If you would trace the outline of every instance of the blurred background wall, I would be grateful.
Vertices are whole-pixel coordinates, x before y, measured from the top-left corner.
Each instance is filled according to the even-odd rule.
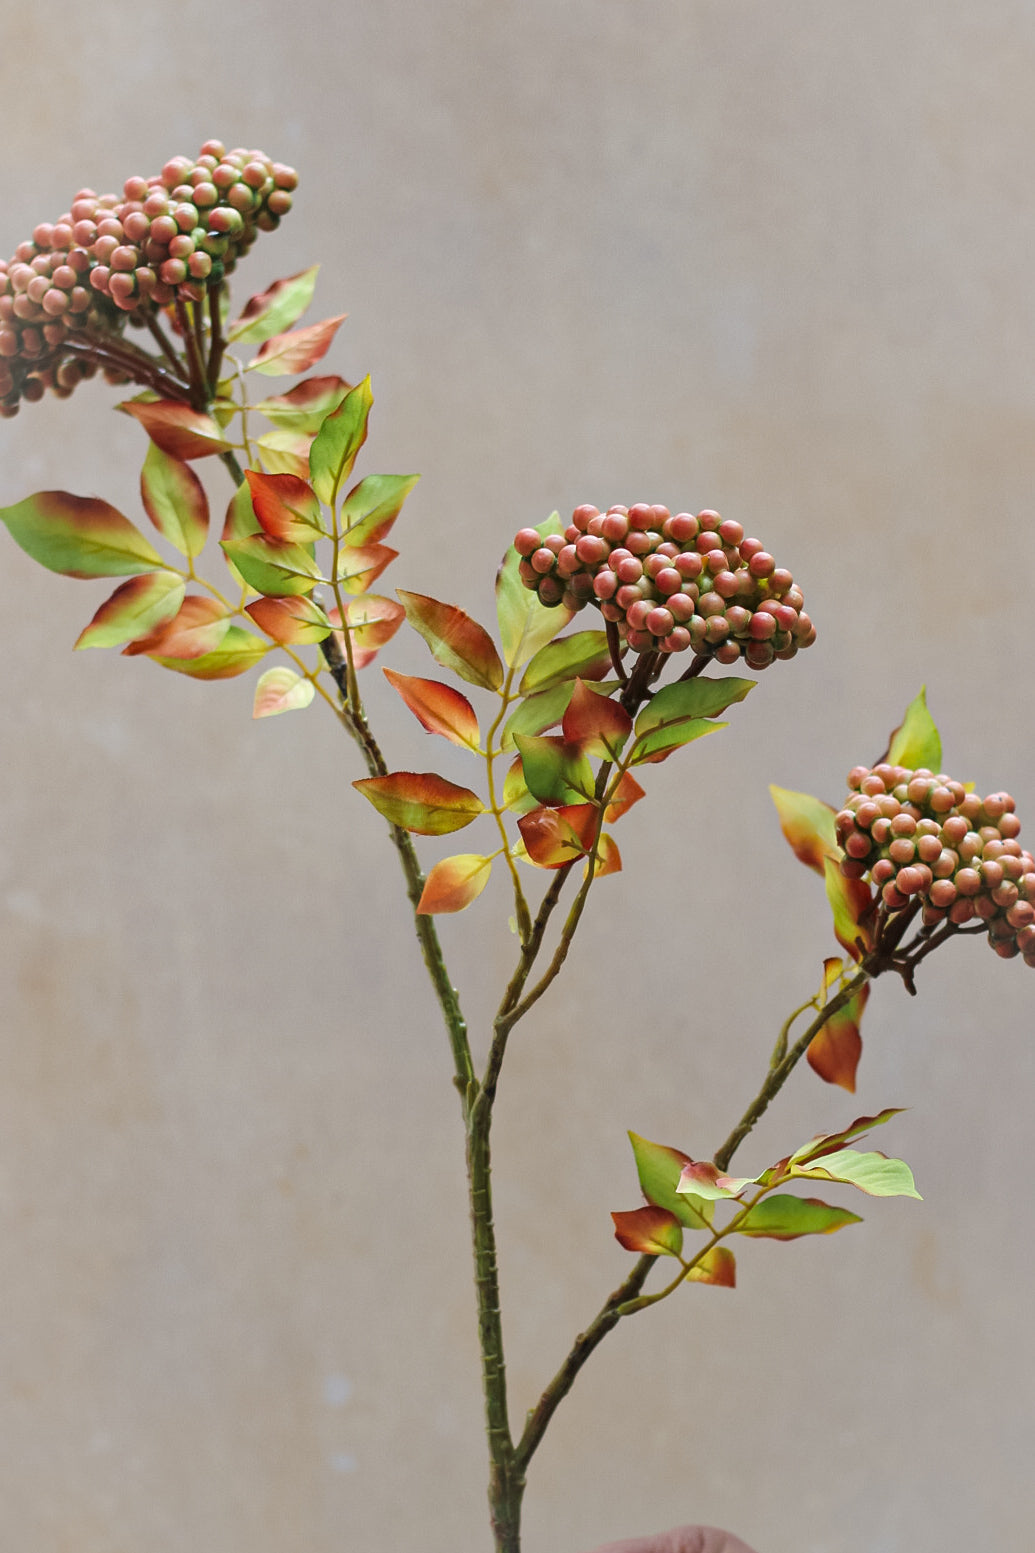
[[[87,185],[106,191],[215,135],[299,167],[297,208],[238,270],[237,297],[322,260],[315,317],[350,310],[325,370],[375,377],[366,469],[424,471],[395,534],[404,552],[390,580],[489,615],[494,567],[515,529],[586,500],[716,507],[758,533],[802,582],[820,644],[768,673],[726,732],[649,771],[650,799],[622,822],[625,873],[596,891],[563,980],[515,1036],[499,1100],[497,1194],[513,1406],[518,1418],[627,1267],[607,1214],[638,1201],[626,1127],[707,1158],[758,1086],[779,1023],[811,990],[831,943],[822,888],[785,849],[765,790],[770,781],[839,799],[848,767],[874,758],[922,682],[944,735],[946,768],[1035,812],[1030,664],[1033,540],[1035,5],[832,5],[823,0],[405,0],[152,6],[55,3],[3,10],[3,253]],[[457,1101],[389,847],[351,784],[359,759],[326,714],[251,722],[252,677],[207,686],[71,643],[107,590],[46,575],[6,539],[2,546],[0,1217],[0,1521],[5,1545],[36,1553],[455,1553],[489,1546]],[[738,1158],[751,1171],[809,1136],[890,1104],[913,1108],[874,1142],[911,1160],[926,1202],[864,1203],[865,1224],[834,1240],[746,1246],[736,1293],[697,1288],[620,1327],[579,1381],[534,1464],[527,1502],[528,1553],[567,1553],[690,1519],[727,1525],[764,1553],[959,1553],[1030,1548],[1033,1216],[1025,1185],[1035,1108],[1031,973],[969,940],[924,965],[918,1000],[882,981],[871,1002],[855,1098],[801,1070]],[[136,518],[143,437],[99,382],[0,425],[0,503],[54,486],[105,497]],[[442,924],[478,1045],[514,951],[495,886],[468,915]],[[451,770],[373,670],[368,689],[391,764]],[[398,638],[385,661],[427,673],[423,644]]]

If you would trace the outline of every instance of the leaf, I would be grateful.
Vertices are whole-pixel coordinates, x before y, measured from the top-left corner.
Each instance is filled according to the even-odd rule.
[[[876,905],[876,897],[864,880],[847,878],[841,873],[840,864],[828,857],[824,862],[827,897],[832,910],[835,934],[839,942],[856,961],[873,946],[873,933],[872,920]]]
[[[429,733],[440,734],[455,744],[476,751],[479,746],[479,730],[477,717],[472,706],[464,695],[451,687],[436,681],[405,675],[386,668],[383,672],[391,685],[396,689],[406,704]]]
[[[614,839],[608,834],[601,834],[598,841],[596,855],[594,861],[594,878],[601,878],[621,871],[622,865],[620,852]],[[584,871],[588,873],[589,861],[587,860]]]
[[[526,698],[517,707],[505,724],[501,737],[500,747],[504,752],[514,748],[515,734],[539,734],[560,723],[574,693],[574,682],[569,680],[558,683],[549,689]],[[587,687],[592,694],[609,695],[620,685],[616,679],[599,683],[591,682]]]
[[[350,491],[340,507],[340,518],[343,542],[350,546],[365,546],[381,540],[391,529],[407,496],[420,479],[420,475],[394,475],[374,474],[364,478]]]
[[[926,704],[926,686],[922,688],[907,708],[902,724],[892,734],[887,753],[883,758],[890,763],[912,769],[925,768],[936,773],[941,769],[942,751],[940,735]]]
[[[284,394],[270,397],[252,405],[251,409],[264,415],[277,426],[293,433],[316,434],[327,416],[337,409],[352,386],[338,375],[312,377],[304,380]]]
[[[615,1236],[624,1249],[641,1254],[679,1256],[682,1249],[682,1226],[673,1214],[654,1205],[625,1212],[613,1212],[611,1216],[615,1227]]]
[[[731,677],[715,681],[702,676],[688,681],[677,681],[660,689],[636,719],[633,764],[660,761],[677,748],[726,725],[707,721],[736,702],[742,701],[754,687],[756,682]]]
[[[584,680],[598,680],[604,678],[612,668],[606,633],[594,630],[586,630],[550,641],[534,655],[526,668],[519,687],[519,695],[526,696],[545,691],[553,686],[578,677]]]
[[[187,595],[178,612],[169,622],[157,628],[146,636],[132,641],[123,650],[123,656],[160,653],[176,659],[197,658],[214,651],[219,645],[230,626],[230,617],[225,604],[207,596]]]
[[[145,510],[156,528],[175,548],[188,557],[197,556],[203,549],[207,538],[209,523],[209,506],[201,481],[187,463],[163,451],[157,443],[151,442],[145,458],[141,475],[141,495]]]
[[[695,1194],[709,1201],[724,1200],[738,1197],[748,1185],[758,1184],[759,1178],[732,1178],[722,1173],[714,1163],[706,1161],[689,1161],[682,1167],[677,1192]]]
[[[36,561],[53,572],[76,578],[134,575],[164,568],[163,559],[138,529],[112,506],[98,499],[79,497],[63,491],[39,492],[10,507],[0,509],[0,516],[17,544]]]
[[[170,569],[135,576],[122,583],[97,611],[74,645],[76,649],[121,645],[145,636],[174,618],[183,602],[185,587],[184,579]]]
[[[633,754],[628,764],[659,763],[665,759],[676,749],[697,739],[726,728],[728,723],[701,719],[680,719],[669,725],[656,728],[636,738]]]
[[[222,540],[245,537],[252,534],[261,533],[261,527],[254,511],[250,486],[245,479],[238,488],[228,506],[221,536]]]
[[[627,771],[621,777],[604,812],[605,823],[614,823],[620,818],[637,802],[645,796],[645,791],[631,774]]]
[[[264,672],[257,681],[253,706],[253,718],[258,719],[297,709],[304,709],[312,702],[315,692],[315,687],[311,680],[302,677],[286,666],[276,666]]]
[[[228,343],[258,344],[270,339],[296,322],[310,305],[314,291],[319,265],[314,265],[305,271],[276,281],[265,291],[250,298],[239,317],[227,330]]]
[[[825,871],[825,860],[830,859],[839,862],[843,854],[836,837],[836,812],[830,805],[807,794],[770,785],[770,792],[777,810],[783,833],[799,861],[823,876]]]
[[[324,532],[320,520],[320,504],[309,483],[290,474],[267,474],[248,469],[244,476],[250,490],[254,513],[264,533],[274,540],[312,543],[322,537]]]
[[[530,659],[547,643],[562,631],[573,617],[573,612],[564,605],[548,608],[541,604],[536,594],[525,587],[518,570],[520,559],[512,544],[505,554],[496,578],[496,598],[499,629],[504,660],[509,667],[516,667]],[[536,529],[543,538],[552,533],[563,533],[565,526],[556,512]]]
[[[542,803],[553,807],[591,801],[594,793],[594,773],[579,744],[571,744],[557,736],[531,736],[517,735],[515,741],[521,756],[524,778],[529,791]]]
[[[249,587],[266,596],[281,597],[307,593],[323,578],[310,546],[304,546],[288,541],[274,540],[261,533],[220,542],[221,547]]]
[[[809,1064],[818,1075],[827,1082],[836,1084],[851,1093],[855,1093],[855,1076],[862,1049],[859,1025],[870,991],[869,983],[865,983],[847,1005],[832,1016],[809,1045],[806,1053]]]
[[[727,1246],[717,1245],[704,1253],[696,1264],[688,1271],[685,1281],[696,1282],[719,1287],[734,1288],[736,1284],[736,1266],[734,1253]]]
[[[280,645],[298,645],[318,643],[331,634],[332,624],[324,610],[308,596],[301,595],[292,597],[263,597],[248,604],[245,611],[264,632]]]
[[[906,1163],[878,1152],[863,1152],[852,1149],[846,1149],[823,1155],[819,1161],[808,1161],[801,1165],[791,1162],[789,1174],[793,1177],[828,1180],[852,1185],[872,1196],[907,1196],[922,1200],[916,1189],[912,1173]]]
[[[429,872],[416,910],[418,914],[442,914],[462,911],[478,897],[488,883],[493,859],[475,854],[463,854],[444,859],[435,865]]]
[[[311,483],[319,499],[327,506],[333,506],[342,483],[348,476],[367,435],[367,423],[373,400],[369,376],[346,395],[337,409],[325,418],[313,442],[309,457]]]
[[[146,402],[135,400],[123,402],[118,408],[133,416],[143,427],[152,441],[168,454],[181,460],[190,460],[227,451],[231,445],[224,437],[218,423],[209,415],[192,409],[177,400],[157,400]]]
[[[425,835],[443,835],[465,827],[485,810],[485,804],[470,790],[452,783],[434,773],[395,772],[389,775],[355,781],[352,785],[366,797],[390,823],[406,830]]]
[[[339,550],[337,582],[345,592],[357,595],[366,591],[398,555],[397,551],[387,546],[375,544],[365,547],[357,548],[343,547]]]
[[[676,1190],[683,1166],[691,1162],[689,1156],[674,1148],[654,1143],[630,1131],[628,1135],[632,1146],[641,1190],[649,1202],[674,1214],[684,1226],[695,1229],[705,1229],[711,1226],[714,1210],[710,1202]]]
[[[790,1156],[789,1163],[796,1164],[819,1158],[828,1153],[836,1152],[848,1141],[863,1136],[875,1127],[886,1124],[896,1116],[903,1113],[903,1108],[886,1108],[876,1115],[857,1118],[846,1129],[830,1134],[817,1134]]]
[[[424,595],[398,590],[409,624],[423,637],[436,661],[466,681],[490,690],[497,690],[503,684],[504,670],[495,646],[484,628],[457,606],[446,604]]]
[[[582,804],[557,808],[539,807],[519,818],[517,823],[530,860],[538,867],[555,869],[570,863],[591,850],[600,812],[593,804]]]
[[[803,1198],[790,1194],[775,1194],[763,1199],[750,1208],[734,1232],[756,1238],[770,1238],[787,1241],[807,1235],[832,1233],[850,1224],[862,1222],[859,1216],[846,1210],[828,1205],[816,1198]]]
[[[313,438],[311,434],[303,434],[283,429],[276,429],[259,437],[256,444],[259,450],[264,472],[272,475],[285,474],[304,480],[309,476],[309,456]]]
[[[180,658],[153,653],[148,656],[162,666],[201,680],[214,680],[235,677],[249,671],[270,649],[270,645],[248,631],[236,626],[229,626],[217,647],[208,653],[190,658]]]
[[[395,601],[376,595],[365,594],[346,603],[346,623],[352,638],[354,663],[357,671],[371,662],[380,648],[385,645],[397,631],[406,615],[402,606]],[[338,611],[332,608],[328,616],[336,626],[340,622]]]
[[[537,808],[537,801],[529,792],[524,779],[520,757],[518,757],[508,769],[504,782],[503,793],[503,803],[508,810],[519,815],[523,815]]]
[[[300,329],[278,334],[266,340],[256,357],[245,366],[245,371],[253,370],[265,375],[292,375],[306,370],[325,355],[338,329],[347,315],[338,315]]]
[[[580,678],[576,678],[571,699],[562,719],[562,737],[573,744],[579,744],[586,755],[611,760],[617,759],[633,726],[631,717],[618,702],[596,693]]]

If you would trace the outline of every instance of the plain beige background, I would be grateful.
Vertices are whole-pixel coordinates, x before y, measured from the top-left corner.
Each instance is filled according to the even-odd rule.
[[[838,799],[849,766],[875,757],[905,704],[926,681],[952,772],[1035,812],[1030,661],[1035,479],[1035,5],[784,0],[441,0],[327,4],[5,4],[0,63],[4,254],[86,183],[105,191],[216,134],[299,166],[297,209],[241,269],[238,297],[322,259],[316,315],[350,310],[328,369],[374,376],[376,402],[364,468],[425,472],[397,530],[403,553],[389,580],[489,613],[494,565],[516,528],[584,500],[716,507],[758,533],[802,582],[820,643],[770,672],[725,733],[650,771],[651,797],[621,824],[625,874],[601,884],[557,993],[520,1028],[500,1093],[497,1191],[514,1409],[518,1417],[629,1262],[611,1238],[608,1211],[637,1203],[626,1127],[707,1157],[755,1090],[780,1019],[810,991],[830,943],[821,886],[785,849],[765,792],[770,780]],[[49,576],[2,543],[0,1224],[0,1544],[27,1553],[472,1553],[489,1547],[458,1120],[448,1061],[382,833],[350,786],[359,763],[325,714],[250,721],[251,680],[197,686],[140,661],[69,649],[105,589]],[[969,940],[924,966],[919,999],[878,986],[855,1099],[800,1072],[739,1158],[753,1170],[806,1137],[892,1103],[912,1108],[882,1140],[913,1163],[925,1202],[864,1203],[865,1224],[829,1241],[747,1246],[735,1294],[698,1288],[620,1327],[581,1379],[535,1462],[527,1502],[528,1553],[565,1553],[690,1519],[726,1525],[764,1553],[1027,1553],[1032,1521],[1032,974]],[[142,438],[100,384],[0,424],[0,503],[48,486],[101,495],[135,516]],[[496,887],[443,932],[478,1040],[514,952]],[[373,670],[369,691],[392,764],[463,769],[423,736]],[[385,661],[425,673],[423,645],[402,639]]]

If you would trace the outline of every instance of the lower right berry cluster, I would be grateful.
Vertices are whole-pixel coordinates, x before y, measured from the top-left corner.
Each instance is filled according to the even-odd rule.
[[[1003,959],[1022,955],[1027,964],[1035,966],[1035,859],[1017,840],[1021,828],[1013,798],[1003,791],[981,798],[950,777],[924,769],[912,770],[884,762],[872,768],[857,766],[849,775],[850,795],[836,818],[837,837],[846,854],[840,869],[847,878],[869,878],[889,911],[897,911],[919,898],[925,927],[947,921],[959,926],[976,920],[987,924],[989,943]]]

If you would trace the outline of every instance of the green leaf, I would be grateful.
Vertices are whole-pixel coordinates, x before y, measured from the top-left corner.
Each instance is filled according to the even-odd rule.
[[[152,655],[151,660],[162,666],[201,680],[214,680],[235,677],[249,671],[270,649],[270,644],[248,631],[236,626],[230,626],[218,646],[210,652],[193,658],[183,659]]]
[[[187,463],[163,451],[157,443],[151,442],[144,462],[141,475],[141,494],[144,507],[156,528],[175,548],[188,557],[197,556],[204,548],[209,528],[209,506],[201,481]]]
[[[333,507],[342,483],[347,479],[367,435],[367,423],[373,400],[370,380],[368,376],[346,395],[337,409],[327,416],[313,442],[309,457],[311,483],[321,502]]]
[[[655,1206],[648,1206],[625,1212],[613,1212],[611,1216],[615,1227],[615,1235],[622,1247],[637,1254],[679,1256],[682,1249],[683,1234],[681,1225],[672,1213]]]
[[[717,680],[702,676],[686,681],[676,681],[661,688],[636,719],[635,730],[638,735],[685,719],[714,718],[730,706],[743,700],[756,686],[757,681],[728,677]]]
[[[359,780],[352,783],[392,825],[423,835],[443,835],[465,827],[485,810],[484,803],[470,790],[452,783],[434,773],[395,772],[386,776]]]
[[[586,630],[551,641],[538,651],[528,664],[519,686],[519,695],[526,696],[544,692],[556,685],[579,678],[586,680],[598,680],[604,677],[612,666],[605,632]]]
[[[858,1118],[843,1130],[830,1134],[816,1135],[796,1150],[789,1161],[798,1164],[838,1150],[848,1141],[862,1136],[878,1126],[886,1124],[896,1116],[902,1114],[904,1108],[886,1108],[877,1114]]]
[[[912,769],[925,768],[937,774],[941,769],[942,751],[940,735],[926,704],[926,686],[922,688],[907,708],[902,724],[892,733],[886,758],[889,763]]]
[[[272,396],[252,405],[250,409],[261,413],[276,426],[290,433],[316,435],[327,416],[339,407],[352,386],[339,376],[329,375],[305,379],[283,395]]]
[[[148,636],[150,632],[172,620],[177,614],[184,599],[185,583],[181,576],[169,569],[134,576],[122,583],[97,611],[75,643],[76,649],[116,646]]]
[[[594,772],[580,746],[568,743],[561,738],[517,735],[515,741],[521,757],[525,782],[530,792],[543,804],[555,806],[592,801],[594,792]]]
[[[852,1185],[872,1196],[907,1196],[921,1200],[911,1170],[902,1160],[890,1158],[879,1152],[862,1152],[851,1149],[844,1149],[801,1164],[790,1163],[789,1173],[793,1177],[828,1180]]]
[[[62,575],[79,578],[133,575],[164,568],[165,562],[140,531],[112,506],[102,500],[79,497],[63,491],[40,492],[0,511],[0,516],[17,544],[41,565]]]
[[[397,518],[406,497],[420,479],[419,475],[392,475],[376,474],[365,477],[350,491],[340,507],[340,528],[343,541],[348,546],[364,547],[380,541],[389,531]]]
[[[830,859],[839,862],[843,854],[836,837],[836,813],[830,805],[810,795],[770,785],[770,792],[777,810],[783,834],[799,860],[822,876],[825,871],[825,860]]]
[[[503,794],[503,802],[508,811],[521,815],[525,815],[539,807],[537,801],[530,793],[525,783],[520,756],[509,767],[504,781]]]
[[[319,265],[313,265],[307,270],[274,282],[267,290],[252,297],[246,305],[240,316],[227,330],[228,343],[260,344],[285,330],[297,321],[310,305],[314,291]]]
[[[322,577],[313,553],[314,546],[274,540],[261,533],[240,538],[221,541],[221,547],[249,587],[266,596],[282,597],[308,593]]]
[[[529,660],[547,643],[562,631],[572,618],[573,612],[564,605],[548,608],[541,604],[536,594],[524,586],[518,570],[520,558],[512,545],[505,554],[496,580],[496,598],[500,637],[505,663],[512,668]],[[552,533],[564,533],[565,526],[556,512],[536,529],[543,538]]]
[[[653,729],[637,737],[629,765],[657,762],[665,758],[677,748],[695,740],[727,727],[728,723],[701,719],[679,719],[668,725]]]
[[[312,435],[302,434],[282,428],[278,428],[257,438],[256,443],[264,471],[272,475],[286,474],[308,481],[309,471],[309,456],[312,440]]]
[[[688,1156],[676,1149],[651,1142],[630,1131],[628,1135],[633,1149],[641,1190],[649,1202],[674,1214],[684,1226],[694,1229],[708,1229],[712,1222],[714,1211],[712,1203],[688,1194],[680,1194],[676,1190],[683,1166],[691,1161]]]
[[[398,590],[398,596],[404,607],[409,624],[423,637],[436,661],[468,682],[490,690],[496,690],[503,684],[504,670],[492,639],[481,625],[457,606],[446,604],[424,595]]]
[[[862,1222],[859,1216],[846,1210],[828,1205],[815,1198],[802,1198],[789,1194],[775,1194],[761,1200],[748,1210],[746,1215],[738,1224],[735,1232],[752,1237],[790,1240],[807,1235],[832,1233],[850,1224]]]
[[[266,670],[257,681],[253,706],[253,718],[263,718],[296,709],[304,709],[312,702],[316,688],[311,680],[300,676],[292,669],[282,665]]]

